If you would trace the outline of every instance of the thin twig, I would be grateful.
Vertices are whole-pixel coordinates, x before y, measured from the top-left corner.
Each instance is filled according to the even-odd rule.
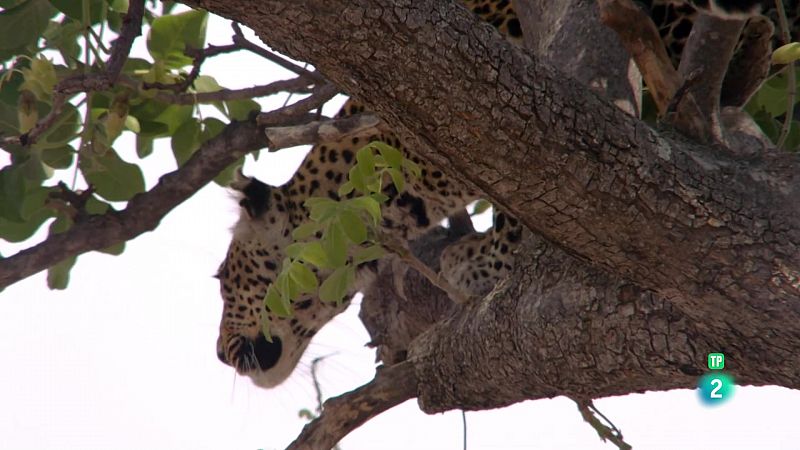
[[[166,91],[158,91],[153,98],[163,103],[174,104],[191,105],[199,103],[209,103],[217,101],[221,101],[256,98],[272,95],[283,92],[309,93],[309,81],[303,77],[285,80],[281,80],[264,85],[238,89],[222,89],[218,91],[199,93],[174,93]],[[130,77],[120,77],[119,83],[135,89],[146,89],[145,85]]]
[[[777,144],[778,148],[783,149],[789,134],[793,120],[794,106],[797,94],[795,66],[794,62],[790,62],[785,69],[787,77],[787,87],[786,110],[784,120],[779,138]],[[783,4],[783,0],[776,0],[775,2],[779,20],[782,44],[787,44],[792,41],[785,9]]]
[[[293,63],[282,57],[248,40],[244,35],[238,23],[232,22],[232,27],[234,31],[233,42],[242,48],[258,55],[290,71],[302,76],[306,76],[316,81],[324,81],[324,78],[319,73],[310,71],[305,68]]]
[[[109,85],[113,84],[117,79],[122,70],[130,52],[133,43],[136,38],[141,35],[141,30],[142,20],[145,9],[145,0],[130,0],[128,11],[123,19],[122,26],[118,38],[112,43],[111,54],[107,62],[106,69],[106,75]]]
[[[455,302],[461,304],[465,304],[468,299],[464,297],[463,293],[454,287],[445,279],[435,272],[422,261],[415,256],[408,248],[389,235],[381,234],[379,241],[382,246],[399,257],[404,263],[415,270],[426,278],[435,286],[444,292]]]
[[[621,431],[596,408],[591,400],[587,401],[572,399],[576,404],[583,418],[589,425],[593,427],[603,441],[609,440],[621,450],[631,450],[632,446],[624,441]],[[608,425],[604,424],[597,416],[599,415]]]
[[[147,83],[142,83],[143,89],[154,89],[169,90],[178,93],[183,93],[191,86],[200,74],[200,70],[202,65],[206,59],[217,55],[231,53],[241,50],[241,47],[235,44],[220,46],[210,45],[204,49],[186,49],[184,53],[193,58],[193,65],[190,72],[181,82],[175,83],[163,83],[159,82]]]
[[[267,126],[273,126],[284,123],[286,119],[307,114],[310,111],[321,107],[338,93],[338,89],[330,83],[314,88],[310,96],[292,104],[274,111],[267,112],[259,114],[257,118],[257,124]]]

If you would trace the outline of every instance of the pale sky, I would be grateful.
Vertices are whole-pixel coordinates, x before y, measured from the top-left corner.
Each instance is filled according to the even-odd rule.
[[[363,346],[369,338],[357,319],[357,303],[318,334],[297,372],[284,384],[273,390],[259,389],[216,359],[215,346],[222,304],[214,274],[225,253],[238,207],[228,192],[212,184],[168,215],[157,230],[131,241],[123,255],[115,257],[94,253],[79,257],[67,291],[48,291],[43,273],[13,285],[0,294],[0,449],[280,449],[290,443],[305,423],[297,411],[316,406],[310,374],[310,361],[316,356],[331,355],[321,366],[319,375],[325,395],[335,395],[370,381],[374,371],[374,353]],[[683,390],[601,399],[595,405],[621,429],[627,441],[639,449],[799,449],[800,437],[796,410],[800,393],[777,387],[738,388],[733,399],[716,409],[702,406],[695,391]],[[580,417],[572,401],[558,398],[521,403],[510,408],[467,414],[469,449],[610,449]],[[462,429],[460,412],[428,416],[420,412],[412,400],[368,422],[341,442],[342,450],[393,449],[461,449]],[[218,57],[206,63],[203,69],[227,87],[245,87],[291,76],[245,54]],[[289,149],[249,162],[245,171],[275,185],[286,180],[304,155],[303,149]],[[143,163],[150,188],[161,174],[175,169],[167,140]],[[216,18],[210,22],[210,43],[229,43],[229,23]],[[134,161],[131,136],[123,136],[116,146],[127,160]],[[9,255],[21,247],[0,241],[0,254]],[[144,39],[137,40],[137,54],[141,55]],[[332,104],[325,113],[332,114],[338,106]],[[0,166],[8,161],[0,152]],[[276,97],[267,107],[284,100]]]

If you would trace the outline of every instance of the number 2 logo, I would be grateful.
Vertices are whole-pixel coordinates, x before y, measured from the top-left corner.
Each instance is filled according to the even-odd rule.
[[[724,396],[718,392],[723,388],[723,382],[719,378],[715,378],[710,381],[712,386],[714,386],[710,393],[710,398],[716,399],[720,399]]]

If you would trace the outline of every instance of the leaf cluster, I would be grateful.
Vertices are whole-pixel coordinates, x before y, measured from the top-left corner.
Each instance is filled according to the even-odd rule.
[[[2,139],[2,149],[10,155],[10,163],[0,169],[0,239],[18,243],[29,238],[49,220],[49,235],[67,231],[77,220],[114,210],[113,202],[125,202],[145,190],[144,176],[138,161],[127,161],[115,147],[118,137],[126,132],[135,135],[136,156],[143,160],[153,153],[155,139],[169,138],[176,163],[181,166],[206,141],[217,135],[226,126],[221,120],[202,117],[197,104],[172,104],[159,99],[153,85],[170,87],[179,84],[188,77],[186,69],[194,60],[187,53],[205,46],[208,12],[196,10],[172,14],[170,1],[165,4],[161,14],[147,8],[143,20],[149,25],[146,40],[149,58],[127,58],[120,74],[120,82],[105,90],[81,89],[66,91],[63,86],[103,74],[115,43],[109,39],[120,33],[129,4],[128,0],[0,0],[0,137],[19,137]],[[252,99],[212,102],[228,120],[242,120],[260,106]],[[57,263],[50,270],[48,281],[49,287],[63,289],[68,282],[70,269],[75,261],[74,257]],[[73,191],[84,182],[89,188],[89,199],[78,206],[60,194],[59,179],[71,180]],[[192,81],[188,93],[214,92],[223,89],[212,76],[202,75]],[[241,160],[221,173],[215,181],[227,185],[236,168],[242,164]],[[45,120],[50,124],[26,143],[26,135]],[[125,246],[116,246],[108,252],[119,254]]]
[[[279,316],[289,316],[292,312],[292,302],[299,300],[303,295],[313,295],[323,301],[340,303],[353,287],[358,266],[376,260],[384,255],[385,251],[380,241],[380,227],[382,220],[381,205],[390,199],[383,193],[386,180],[392,184],[397,192],[403,192],[407,175],[419,177],[420,168],[397,149],[382,142],[374,141],[361,148],[356,155],[355,163],[349,171],[347,180],[338,190],[339,199],[320,197],[310,197],[303,203],[308,212],[308,221],[295,229],[292,235],[295,242],[286,248],[287,257],[283,261],[275,283],[270,286],[264,299],[265,307]],[[269,335],[269,329],[264,329],[265,335]],[[323,280],[319,274],[325,274]]]

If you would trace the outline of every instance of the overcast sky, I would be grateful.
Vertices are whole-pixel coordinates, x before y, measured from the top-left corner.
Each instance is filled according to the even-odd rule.
[[[331,355],[320,365],[319,376],[325,395],[338,394],[369,381],[374,372],[374,353],[363,347],[369,338],[357,319],[357,303],[318,334],[297,372],[284,385],[272,390],[258,389],[215,358],[215,346],[222,304],[214,274],[225,253],[238,207],[228,192],[212,184],[169,214],[158,229],[129,243],[122,257],[92,254],[80,256],[67,291],[47,291],[43,273],[23,281],[0,292],[0,449],[279,449],[288,445],[305,423],[297,411],[316,406],[310,374],[310,361],[317,356]],[[781,388],[737,388],[735,397],[723,406],[711,409],[701,405],[695,391],[686,390],[601,399],[595,403],[622,430],[628,442],[641,449],[798,449],[800,437],[796,411],[800,393]],[[498,410],[467,414],[469,449],[609,449],[581,419],[571,400],[558,398],[525,403]],[[425,416],[412,400],[376,418],[345,439],[342,449],[462,449],[460,412]],[[203,69],[227,87],[245,87],[291,76],[243,53],[214,58]],[[304,149],[289,149],[249,162],[245,171],[275,185],[285,181],[303,157]],[[150,188],[161,174],[175,169],[167,141],[163,141],[154,154],[142,161]],[[210,22],[210,43],[228,44],[230,29],[227,22],[216,18]],[[115,145],[127,160],[134,161],[131,136],[125,136]],[[21,247],[0,241],[0,254],[9,255]],[[142,54],[144,38],[137,41],[137,54]],[[7,163],[6,155],[0,152],[0,165]],[[325,113],[332,114],[338,106],[332,104]]]

